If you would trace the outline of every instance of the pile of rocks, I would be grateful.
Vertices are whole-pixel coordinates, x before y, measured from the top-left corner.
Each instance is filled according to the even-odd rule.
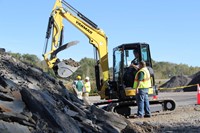
[[[183,75],[179,75],[181,76],[174,76],[168,81],[159,87],[167,88],[171,88],[181,86],[186,86],[192,79],[190,77]]]
[[[77,62],[71,58],[68,59],[63,60],[63,62],[67,65],[69,65],[75,67],[79,67],[80,66],[79,62]]]
[[[197,89],[196,84],[200,84],[200,71],[198,72],[197,73],[190,76],[182,75],[177,76],[173,76],[170,80],[160,86],[162,88],[169,88],[182,87],[184,88],[176,89],[174,90],[177,91],[196,91]],[[170,91],[175,91],[173,90],[172,90]]]
[[[45,132],[52,133],[56,132],[63,133],[92,133],[96,132],[103,133],[136,132],[142,132],[144,131],[142,127],[132,124],[126,119],[122,116],[111,112],[107,112],[93,105],[91,106],[87,106],[73,94],[68,91],[65,87],[62,82],[50,76],[42,71],[41,69],[31,66],[16,59],[6,53],[1,53],[0,56],[0,123],[1,132],[20,133],[38,133]]]
[[[188,85],[189,86],[192,86],[182,89],[185,91],[197,91],[197,86],[196,88],[195,84],[200,84],[200,71],[190,76],[192,79]],[[195,85],[193,86],[190,85]]]

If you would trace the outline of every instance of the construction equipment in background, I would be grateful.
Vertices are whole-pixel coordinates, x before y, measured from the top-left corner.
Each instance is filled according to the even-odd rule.
[[[131,116],[131,106],[136,106],[136,95],[133,89],[132,90],[133,81],[136,71],[134,68],[129,67],[131,62],[134,58],[133,51],[137,50],[139,53],[138,61],[145,61],[150,72],[152,86],[149,90],[149,95],[154,96],[158,94],[157,88],[155,84],[154,73],[152,68],[151,55],[149,45],[146,43],[135,43],[123,44],[114,48],[113,51],[113,73],[112,82],[110,79],[109,69],[108,62],[108,50],[107,37],[103,30],[98,27],[95,23],[90,20],[74,8],[65,1],[63,0],[56,0],[55,4],[51,13],[46,34],[46,42],[45,51],[43,56],[49,68],[53,68],[55,74],[61,77],[67,77],[69,76],[78,69],[78,67],[74,67],[66,64],[60,61],[57,57],[57,53],[69,47],[78,43],[77,41],[70,42],[63,45],[63,40],[64,28],[63,19],[68,21],[88,37],[89,43],[93,45],[96,51],[96,63],[95,68],[96,86],[99,92],[101,99],[107,99],[102,102],[95,103],[95,105],[106,105],[103,109],[116,112],[125,116]],[[150,101],[150,105],[160,105],[159,110],[174,110],[176,105],[173,99],[155,99]],[[52,36],[51,49],[48,53],[47,51],[48,43],[50,36]],[[131,72],[134,75],[130,75]],[[102,78],[99,76],[102,75]]]

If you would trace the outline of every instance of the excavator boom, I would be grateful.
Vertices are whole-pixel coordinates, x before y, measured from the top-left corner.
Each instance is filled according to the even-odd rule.
[[[103,79],[103,84],[100,84],[100,77],[97,77],[96,80],[98,90],[100,90],[104,91],[107,86],[107,82],[109,78],[108,54],[107,45],[107,37],[103,31],[102,29],[98,28],[98,26],[66,2],[67,1],[61,0],[56,0],[50,16],[47,30],[46,35],[46,42],[45,51],[43,55],[44,59],[46,62],[49,68],[53,68],[55,74],[59,76],[60,77],[67,77],[71,75],[75,71],[79,68],[77,67],[69,66],[62,62],[61,64],[61,62],[57,56],[58,53],[63,50],[69,47],[73,43],[75,42],[71,42],[64,45],[62,45],[63,41],[64,24],[63,21],[66,20],[76,27],[78,29],[89,38],[89,43],[93,45],[95,47],[97,55],[98,55],[96,60],[97,62],[95,69],[96,67],[96,76],[100,76],[99,72],[99,66],[101,67]],[[47,53],[48,41],[51,35],[52,37],[51,46],[51,50]],[[102,93],[103,98],[104,97],[104,93]]]

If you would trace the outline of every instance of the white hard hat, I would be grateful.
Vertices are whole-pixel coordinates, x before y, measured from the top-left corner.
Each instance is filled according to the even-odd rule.
[[[84,78],[87,80],[89,80],[89,77]]]

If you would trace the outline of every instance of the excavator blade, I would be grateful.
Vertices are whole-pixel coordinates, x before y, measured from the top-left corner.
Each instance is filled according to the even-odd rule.
[[[67,66],[64,62],[60,62],[57,64],[58,68],[57,73],[59,77],[64,78],[66,78],[73,74],[80,66],[76,67],[75,67],[68,65]]]

